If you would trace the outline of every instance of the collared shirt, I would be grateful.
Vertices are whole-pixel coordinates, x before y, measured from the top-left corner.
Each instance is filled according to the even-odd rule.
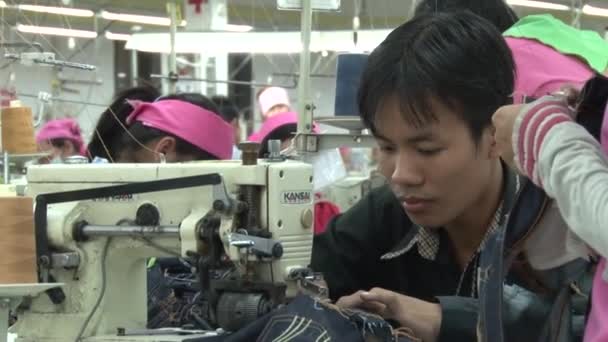
[[[440,238],[437,229],[426,228],[415,224],[416,234],[412,237],[405,236],[404,240],[409,240],[404,247],[398,248],[381,256],[381,260],[389,260],[400,256],[410,251],[416,245],[418,249],[418,254],[425,259],[432,261],[434,261],[438,252],[440,244]],[[488,237],[492,235],[499,227],[502,210],[502,201],[493,217],[490,225],[477,251],[478,252],[482,249]],[[400,244],[404,244],[403,240]]]
[[[414,234],[408,234],[389,252],[382,255],[380,260],[389,260],[400,256],[410,251],[415,246],[417,246],[419,255],[423,258],[432,261],[436,259],[440,244],[440,238],[437,229],[426,228],[418,225],[414,225]],[[478,247],[477,252],[482,250],[487,239],[500,227],[502,211],[502,206],[503,202],[501,201],[496,211],[480,246]],[[515,177],[515,192],[518,192],[520,188],[520,181],[519,177]]]

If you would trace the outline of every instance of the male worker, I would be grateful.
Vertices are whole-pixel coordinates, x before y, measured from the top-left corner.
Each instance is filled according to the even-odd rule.
[[[358,101],[362,119],[375,136],[380,148],[379,168],[391,185],[375,190],[349,211],[330,222],[325,233],[314,238],[312,269],[324,274],[332,297],[341,307],[361,307],[374,311],[409,328],[424,341],[475,341],[480,277],[479,261],[486,239],[502,228],[511,208],[502,205],[514,199],[523,182],[500,162],[492,136],[491,115],[501,106],[511,102],[514,82],[514,64],[509,50],[496,27],[472,13],[443,13],[417,17],[394,30],[370,56],[362,77]],[[517,212],[515,219],[542,217],[545,205],[534,205]],[[523,318],[509,321],[510,326],[525,334],[532,329]],[[577,259],[576,255],[566,255],[565,260]],[[510,272],[506,281],[515,280]],[[531,199],[517,197],[519,202]]]

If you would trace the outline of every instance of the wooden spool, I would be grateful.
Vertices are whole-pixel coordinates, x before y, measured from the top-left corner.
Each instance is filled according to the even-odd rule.
[[[37,145],[35,139],[35,131],[33,125],[33,117],[31,109],[28,107],[23,107],[18,103],[16,104],[19,106],[3,108],[1,113],[2,131],[2,151],[11,154],[28,154],[37,152]]]
[[[0,197],[0,237],[0,271],[0,284],[18,284],[37,283],[36,248],[34,227],[33,200],[29,197]]]

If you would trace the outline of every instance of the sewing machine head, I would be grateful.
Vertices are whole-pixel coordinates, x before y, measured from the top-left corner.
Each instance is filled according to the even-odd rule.
[[[122,333],[146,327],[146,259],[159,256],[180,256],[189,260],[198,272],[203,295],[208,296],[211,321],[227,330],[235,330],[296,293],[298,280],[306,275],[312,247],[312,168],[307,164],[287,161],[272,163],[262,162],[247,166],[233,161],[183,164],[112,164],[56,165],[29,168],[28,174],[28,195],[36,198],[37,249],[41,282],[65,283],[63,289],[37,297],[20,314],[14,330],[22,341],[55,341],[74,340],[83,328],[82,335],[96,341],[129,339],[116,337],[117,328]],[[216,270],[225,270],[223,279],[214,279],[209,275]]]

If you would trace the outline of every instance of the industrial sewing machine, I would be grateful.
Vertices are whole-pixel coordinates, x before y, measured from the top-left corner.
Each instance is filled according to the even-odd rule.
[[[201,293],[209,298],[209,322],[228,331],[234,331],[294,296],[310,274],[308,268],[312,246],[313,207],[312,188],[312,168],[307,164],[289,161],[273,162],[256,160],[247,161],[205,162],[178,164],[118,164],[54,165],[30,168],[28,172],[28,195],[36,198],[35,220],[40,283],[64,284],[23,303],[17,312],[19,320],[10,330],[18,335],[18,341],[73,341],[81,337],[83,341],[180,341],[208,336],[209,331],[146,331],[146,260],[151,257],[178,255],[191,261],[200,277]],[[210,273],[219,269],[230,270],[224,278],[212,279]]]
[[[356,204],[370,192],[374,189],[381,187],[386,184],[385,178],[377,171],[373,171],[368,175],[350,175],[343,179],[339,180],[328,186],[324,193],[324,197],[334,203],[344,212],[348,210]]]

